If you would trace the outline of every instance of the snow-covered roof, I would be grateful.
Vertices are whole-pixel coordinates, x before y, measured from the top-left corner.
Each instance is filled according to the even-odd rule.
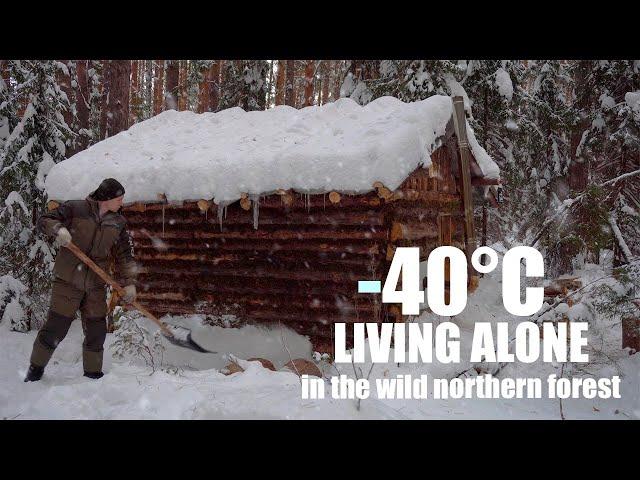
[[[319,193],[335,190],[343,192],[364,193],[372,190],[374,182],[379,181],[393,190],[419,165],[427,167],[431,164],[430,154],[438,147],[437,139],[443,136],[452,114],[452,100],[446,96],[434,96],[422,101],[406,103],[392,97],[381,97],[363,107],[347,98],[320,106],[311,106],[299,110],[286,106],[280,106],[264,111],[245,111],[237,107],[214,113],[197,114],[190,111],[166,111],[96,144],[51,168],[44,183],[49,199],[62,200],[83,198],[97,187],[103,178],[117,178],[126,188],[125,202],[156,201],[161,193],[170,201],[205,198],[219,203],[235,201],[243,194],[267,194],[280,189],[293,189],[300,192]],[[476,140],[471,127],[466,127],[473,154],[485,177],[499,178],[499,169]]]

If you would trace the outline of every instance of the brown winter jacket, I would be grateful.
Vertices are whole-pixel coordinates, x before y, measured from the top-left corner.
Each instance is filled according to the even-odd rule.
[[[124,287],[135,283],[137,269],[134,256],[132,240],[126,229],[126,219],[118,213],[108,212],[100,219],[98,201],[89,196],[84,200],[73,200],[62,203],[54,210],[43,215],[38,219],[37,228],[47,236],[55,238],[59,229],[63,226],[69,230],[73,242],[101,268],[107,270],[110,251],[115,247],[116,266]],[[75,256],[69,249],[61,248],[57,255],[53,271],[55,276],[82,290],[87,290],[105,285],[104,281]]]

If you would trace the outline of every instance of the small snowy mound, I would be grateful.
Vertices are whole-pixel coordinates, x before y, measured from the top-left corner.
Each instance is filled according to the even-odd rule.
[[[50,199],[65,200],[82,198],[95,189],[103,178],[115,177],[126,187],[126,202],[158,200],[158,195],[163,194],[171,201],[206,198],[219,203],[237,201],[243,193],[266,194],[281,188],[310,193],[320,193],[334,190],[356,193],[372,191],[374,182],[379,181],[394,190],[419,164],[428,167],[438,138],[445,134],[446,126],[452,115],[452,100],[446,96],[433,96],[423,101],[405,103],[393,97],[378,98],[363,107],[347,98],[321,106],[311,106],[299,110],[286,106],[280,106],[264,111],[247,112],[237,107],[214,113],[197,114],[193,112],[169,110],[96,144],[51,168],[44,184]],[[474,156],[486,177],[499,178],[498,167],[477,142],[469,126],[467,130]]]

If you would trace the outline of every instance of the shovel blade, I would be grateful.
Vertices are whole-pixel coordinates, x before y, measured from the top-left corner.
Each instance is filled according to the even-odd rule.
[[[192,338],[191,333],[187,333],[186,338],[179,338],[175,336],[164,335],[165,338],[171,343],[177,346],[184,348],[190,349],[198,352],[205,353],[212,353],[217,354],[218,352],[205,349],[194,341]]]

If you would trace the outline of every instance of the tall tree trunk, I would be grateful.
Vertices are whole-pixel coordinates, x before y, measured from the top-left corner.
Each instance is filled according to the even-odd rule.
[[[178,93],[179,71],[178,60],[166,60],[166,82],[165,105],[165,110],[178,109]]]
[[[179,85],[178,108],[179,111],[183,111],[187,109],[187,60],[181,60],[179,64]]]
[[[591,61],[583,61],[578,62],[579,65],[576,72],[575,85],[575,91],[579,93],[577,105],[579,114],[581,117],[571,132],[570,141],[570,148],[571,162],[568,169],[568,183],[572,191],[580,191],[586,189],[588,182],[588,163],[585,157],[578,150],[583,134],[588,127],[590,122],[585,110],[589,108],[591,95],[588,94],[587,80],[587,76],[591,68]]]
[[[154,84],[153,86],[154,90],[153,113],[155,115],[159,114],[163,109],[164,77],[164,60],[155,60]]]
[[[210,80],[209,89],[210,94],[209,99],[209,111],[214,112],[218,111],[220,96],[220,80],[221,64],[222,60],[216,60],[211,67],[209,76]]]
[[[286,63],[282,60],[278,60],[278,66],[276,80],[275,105],[283,105],[285,101],[285,77]]]
[[[211,85],[211,68],[202,71],[202,79],[199,83],[198,107],[197,110],[198,113],[203,113],[207,111],[210,105]]]
[[[144,103],[145,107],[144,112],[145,118],[149,118],[153,116],[154,91],[153,90],[154,62],[153,60],[145,60],[145,94]]]
[[[137,60],[131,60],[131,84],[130,99],[131,97],[130,106],[130,116],[129,123],[132,124],[136,123],[138,121],[140,113],[140,105],[141,101],[139,93],[140,93],[139,70],[142,62]]]
[[[100,109],[100,140],[107,138],[107,127],[108,101],[110,86],[110,75],[111,63],[116,61],[104,60],[102,66],[101,88]]]
[[[304,78],[305,82],[304,93],[304,106],[310,106],[314,104],[314,81],[315,65],[315,61],[311,60],[307,60],[305,67],[305,74]]]
[[[132,98],[138,93],[139,89],[139,83],[138,70],[140,61],[136,60],[131,60],[131,96]]]
[[[106,73],[108,88],[106,102],[105,139],[127,129],[129,125],[129,111],[131,62],[128,60],[112,60],[109,63]]]
[[[342,76],[342,66],[343,60],[339,60],[334,63],[333,76],[333,101],[340,99],[340,91],[342,84],[343,79]]]
[[[321,71],[322,72],[321,79],[321,93],[319,97],[319,106],[328,103],[329,99],[330,77],[330,73],[332,64],[331,60],[322,60]]]
[[[305,91],[306,83],[305,81],[306,61],[296,61],[295,66],[294,93],[294,107],[299,108],[305,106],[306,99],[305,96]]]
[[[287,60],[286,63],[285,91],[285,105],[295,107],[294,98],[294,93],[295,70],[295,64],[294,60]]]
[[[265,110],[267,107],[266,103],[267,97],[267,87],[271,84],[267,82],[267,62],[263,60],[254,60],[256,61],[246,62],[251,69],[251,81],[248,85],[250,98],[249,103],[249,108],[252,110]]]
[[[270,108],[271,99],[271,95],[273,84],[273,74],[274,68],[273,59],[270,63],[269,74],[269,78],[267,86],[267,90],[266,109]]]
[[[77,78],[77,83],[75,89],[76,104],[78,120],[80,129],[88,132],[90,128],[89,117],[89,87],[87,75],[87,60],[78,60],[76,64]],[[88,139],[86,133],[80,133],[79,151],[88,147]]]

